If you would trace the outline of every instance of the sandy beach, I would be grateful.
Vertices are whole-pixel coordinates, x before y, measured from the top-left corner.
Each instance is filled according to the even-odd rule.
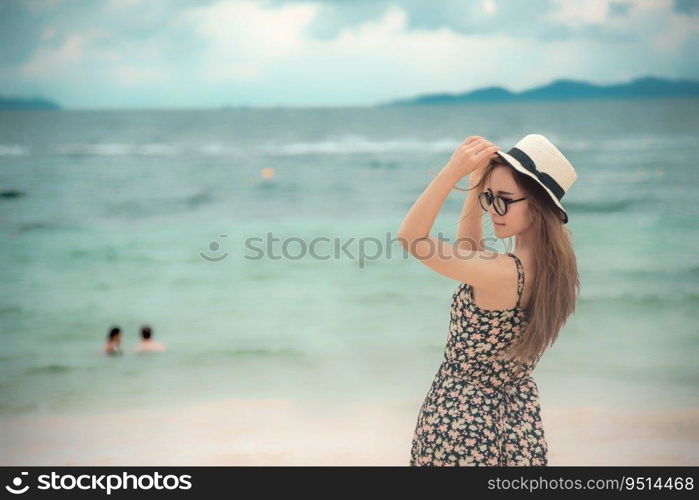
[[[123,467],[272,466],[409,466],[415,427],[424,401],[435,401],[435,414],[459,411],[433,428],[462,438],[454,454],[490,459],[513,442],[538,452],[540,415],[549,466],[699,466],[699,253],[699,63],[699,0],[610,0],[529,2],[463,1],[434,6],[429,2],[249,1],[89,2],[1,0],[3,17],[0,93],[0,259],[4,276],[0,298],[0,465],[16,467],[109,466]],[[500,356],[524,339],[523,358],[536,355],[523,374]],[[477,397],[483,388],[511,385],[520,389]],[[503,439],[502,420],[522,426]],[[404,239],[427,245],[428,257]]]
[[[223,399],[209,403],[152,410],[137,409],[93,414],[5,419],[0,422],[4,451],[0,460],[2,465],[141,465],[408,465],[410,444],[418,408],[369,406],[360,405],[330,409],[304,402],[271,399],[263,400]],[[592,407],[541,409],[549,447],[549,465],[699,465],[699,410],[675,410],[662,412],[626,413],[617,410]]]

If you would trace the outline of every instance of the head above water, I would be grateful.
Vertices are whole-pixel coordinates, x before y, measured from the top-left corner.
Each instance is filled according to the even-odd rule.
[[[120,340],[121,330],[118,326],[113,326],[110,330],[107,337],[108,340],[111,341]]]
[[[152,335],[152,331],[150,326],[144,324],[141,328],[141,337],[144,339],[150,339]]]

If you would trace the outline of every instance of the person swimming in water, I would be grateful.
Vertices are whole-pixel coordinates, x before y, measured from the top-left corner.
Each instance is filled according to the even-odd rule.
[[[134,351],[135,353],[150,352],[160,352],[166,349],[165,345],[152,339],[152,331],[151,327],[147,325],[143,325],[141,328],[141,342],[135,347]]]
[[[107,337],[107,342],[104,349],[104,354],[109,355],[119,355],[124,353],[121,349],[121,329],[117,326],[113,326],[110,330]]]

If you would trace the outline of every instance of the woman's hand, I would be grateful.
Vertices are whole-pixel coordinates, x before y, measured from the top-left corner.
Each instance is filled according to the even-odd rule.
[[[500,148],[480,136],[471,136],[457,147],[447,164],[444,168],[460,178],[470,174],[475,171],[487,166],[490,160]]]

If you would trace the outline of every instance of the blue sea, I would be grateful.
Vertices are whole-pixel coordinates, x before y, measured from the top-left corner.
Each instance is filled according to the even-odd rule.
[[[458,283],[428,269],[391,240],[409,208],[465,137],[480,134],[506,151],[527,133],[543,133],[569,157],[579,177],[565,197],[580,271],[581,293],[575,312],[534,371],[543,406],[600,406],[653,409],[698,407],[699,401],[699,230],[699,99],[598,100],[403,108],[362,108],[70,111],[0,112],[0,214],[2,281],[0,304],[0,416],[102,412],[118,408],[177,406],[218,398],[288,398],[330,405],[363,402],[418,410],[440,362],[448,332],[450,299]],[[431,233],[453,241],[465,192],[455,190],[446,201]],[[152,325],[153,337],[167,345],[166,353],[138,356],[131,353],[142,324]],[[111,325],[122,327],[125,355],[111,358],[100,354]],[[513,241],[499,241],[498,250],[511,250]],[[487,216],[483,233],[495,238]]]

